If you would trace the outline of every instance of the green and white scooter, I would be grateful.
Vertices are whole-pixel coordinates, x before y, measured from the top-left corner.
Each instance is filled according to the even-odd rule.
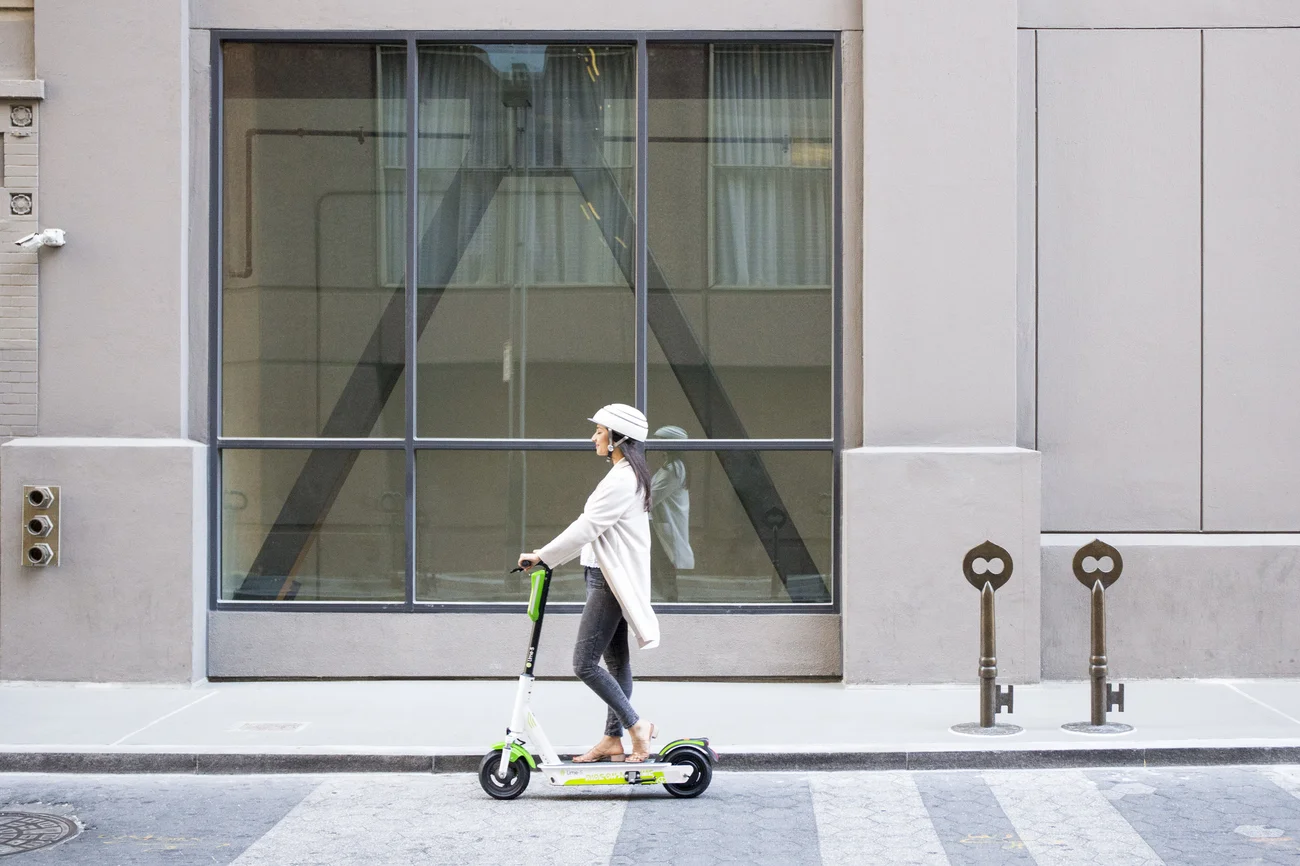
[[[710,784],[717,755],[710,747],[707,737],[673,741],[646,761],[633,763],[602,761],[587,763],[561,761],[529,706],[534,680],[533,672],[552,573],[550,567],[540,564],[530,573],[531,587],[528,614],[534,624],[523,673],[520,677],[511,719],[504,742],[495,743],[479,764],[479,780],[484,790],[493,798],[506,800],[518,797],[528,786],[532,772],[541,773],[550,785],[560,787],[583,785],[662,785],[672,795],[681,798],[693,798],[704,792]]]

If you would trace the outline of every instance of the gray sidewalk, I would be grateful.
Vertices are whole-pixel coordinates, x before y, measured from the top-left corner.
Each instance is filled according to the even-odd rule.
[[[1300,680],[1129,680],[1126,712],[1110,716],[1136,728],[1127,734],[1104,736],[1063,732],[1060,724],[1088,719],[1088,684],[1054,682],[1016,687],[1016,713],[997,718],[1024,727],[1023,733],[1002,738],[953,734],[950,725],[977,720],[977,687],[920,685],[849,687],[834,683],[639,682],[632,702],[660,727],[659,745],[679,736],[707,736],[722,755],[721,769],[903,769],[1300,762]],[[378,770],[421,771],[471,771],[487,747],[501,738],[512,704],[515,681],[373,681],[205,683],[183,686],[0,683],[0,771],[240,772]],[[605,711],[593,694],[577,681],[539,681],[532,707],[561,754],[581,752],[600,735]]]

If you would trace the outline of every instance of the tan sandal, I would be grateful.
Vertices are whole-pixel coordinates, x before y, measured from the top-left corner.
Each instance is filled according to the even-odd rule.
[[[616,752],[610,750],[602,751],[597,747],[594,747],[582,755],[572,758],[572,763],[592,763],[605,761],[616,762],[623,762],[626,756],[620,744],[619,750]]]
[[[640,740],[630,727],[628,732],[633,742],[632,753],[626,756],[625,761],[631,763],[647,762],[650,752],[650,741],[657,738],[657,730],[654,723],[649,723],[649,734],[644,740]]]

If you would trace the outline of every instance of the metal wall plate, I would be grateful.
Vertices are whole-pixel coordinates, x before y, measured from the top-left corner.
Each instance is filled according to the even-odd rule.
[[[27,567],[52,567],[60,564],[60,521],[61,499],[60,487],[55,485],[23,485],[21,564]]]

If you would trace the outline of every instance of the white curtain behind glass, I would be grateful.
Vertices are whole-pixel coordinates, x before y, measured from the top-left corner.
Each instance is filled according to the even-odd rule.
[[[632,207],[635,145],[635,51],[622,47],[539,46],[523,67],[529,79],[527,108],[505,105],[509,47],[490,57],[491,46],[421,47],[419,59],[419,99],[420,237],[431,222],[443,197],[459,171],[481,169],[508,171],[484,217],[470,236],[452,280],[453,286],[617,285],[626,283],[599,225],[605,208]],[[404,170],[385,171],[387,234],[385,246],[389,274],[401,275],[404,244],[400,191]],[[610,168],[622,195],[605,202],[586,203],[571,175],[551,169],[585,169]],[[405,56],[385,57],[380,83],[384,94],[401,93]],[[405,167],[402,139],[385,137],[384,166]],[[400,120],[400,102],[384,101],[382,127],[389,130]]]
[[[382,283],[391,286],[401,285],[404,272],[404,255],[402,240],[405,229],[404,196],[406,149],[405,108],[405,48],[379,47],[379,87],[378,116],[381,202],[380,239]]]
[[[826,45],[715,45],[712,52],[711,125],[711,161],[713,205],[712,271],[714,285],[752,287],[831,286],[832,195],[833,73],[831,49]]]

